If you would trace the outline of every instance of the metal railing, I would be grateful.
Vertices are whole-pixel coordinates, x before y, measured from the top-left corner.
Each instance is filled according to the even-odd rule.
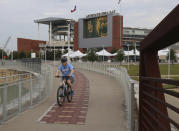
[[[134,130],[134,84],[132,80],[130,78],[128,74],[126,69],[119,66],[121,65],[118,63],[99,63],[93,62],[95,63],[87,62],[74,62],[72,63],[76,69],[81,69],[85,70],[92,71],[106,75],[110,76],[114,78],[118,81],[119,81],[120,87],[122,87],[124,91],[125,101],[126,110],[127,114],[128,126],[130,129],[132,131]]]
[[[159,66],[158,57],[158,51],[174,44],[179,41],[179,36],[178,38],[179,30],[179,18],[178,20],[179,12],[179,4],[160,22],[140,44],[140,66],[139,79],[140,77],[139,84],[139,131],[169,131],[178,130],[178,123],[176,123],[176,121],[171,120],[171,118],[167,117],[171,115],[169,111],[173,109],[176,114],[172,118],[176,117],[179,118],[178,113],[175,112],[176,111],[178,112],[178,107],[177,109],[174,105],[178,103],[178,99],[172,98],[174,100],[170,104],[165,101],[171,99],[165,99],[169,96],[165,94],[172,91],[170,91],[163,89],[162,83],[176,85],[174,81],[170,80],[161,79],[161,75]],[[172,128],[171,124],[175,126],[177,128]],[[169,97],[174,94],[175,93],[170,93]]]
[[[23,71],[26,71],[40,73],[41,71],[41,62],[37,61],[32,61],[22,60],[18,60],[10,61],[12,60],[7,60],[3,62],[3,65],[1,61],[0,65],[1,63],[0,68],[6,67],[4,68],[9,69],[7,68],[11,69],[15,69]]]
[[[179,118],[179,107],[176,106],[164,101],[163,99],[159,99],[156,95],[162,93],[169,95],[176,98],[179,98],[179,93],[171,90],[167,90],[163,88],[158,88],[159,84],[167,84],[172,85],[179,86],[179,81],[175,80],[164,79],[147,77],[142,77],[140,78],[143,83],[142,84],[142,88],[145,88],[143,92],[144,96],[141,101],[144,103],[145,103],[142,108],[145,112],[143,114],[144,122],[143,122],[145,129],[146,130],[151,128],[151,127],[155,130],[157,130],[158,125],[160,129],[166,131],[170,131],[170,127],[168,127],[160,121],[157,121],[157,118],[161,119],[161,118],[166,120],[172,125],[176,128],[179,129],[179,123],[175,120],[171,118],[162,112],[159,110],[162,110],[158,107],[162,106],[166,106],[169,109],[176,113],[177,114]],[[148,114],[152,120],[145,119],[147,116]],[[155,93],[150,93],[152,89]],[[150,114],[156,114],[155,116]],[[150,126],[150,127],[147,126],[151,125]],[[150,107],[150,111],[149,109]]]
[[[26,73],[19,74],[15,75],[7,76],[0,77],[1,84],[0,85],[0,123],[4,123],[5,122],[16,115],[24,111],[29,108],[30,108],[46,99],[51,93],[53,88],[53,67],[50,65],[45,64],[41,65],[37,65],[42,67],[41,71],[40,73],[32,72],[34,70],[35,72],[34,68],[28,68],[32,66],[27,64],[26,65],[26,66],[18,62],[11,62],[9,61],[7,66],[7,68],[5,63],[3,66],[0,66],[0,69],[7,69],[5,68],[11,69],[13,66],[13,69],[22,70],[28,72]]]

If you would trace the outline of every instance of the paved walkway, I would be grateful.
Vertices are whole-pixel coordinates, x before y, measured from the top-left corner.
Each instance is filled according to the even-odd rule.
[[[76,71],[75,74],[75,81],[73,85],[73,87],[75,94],[74,94],[72,102],[68,103],[66,98],[65,103],[61,108],[56,102],[55,102],[39,120],[42,123],[47,123],[66,124],[85,124],[86,117],[88,109],[89,93],[89,82],[87,78],[81,73]]]
[[[52,95],[43,103],[39,105],[32,109],[28,110],[9,121],[6,125],[0,126],[0,130],[3,131],[13,131],[11,130],[18,131],[51,131],[55,130],[68,131],[119,131],[129,131],[126,127],[127,124],[126,117],[124,110],[124,98],[122,89],[115,80],[110,77],[99,74],[92,72],[82,71],[85,75],[89,81],[90,88],[89,89],[89,102],[87,115],[85,123],[83,125],[75,124],[47,124],[41,123],[38,121],[41,116],[46,112],[48,108],[52,106],[56,101],[56,91],[59,84],[59,81],[56,79],[54,79],[55,85],[55,87]]]

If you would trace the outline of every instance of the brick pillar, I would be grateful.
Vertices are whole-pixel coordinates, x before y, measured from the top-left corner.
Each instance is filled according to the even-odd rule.
[[[76,22],[75,21],[74,28],[74,49],[76,52],[79,48],[78,43],[79,45],[78,40],[78,32],[79,34],[78,28],[78,24],[80,23]]]
[[[110,48],[110,50],[114,48],[117,49],[123,48],[122,47],[123,33],[123,16],[113,16],[113,25],[112,29],[113,27],[112,36],[112,48]]]

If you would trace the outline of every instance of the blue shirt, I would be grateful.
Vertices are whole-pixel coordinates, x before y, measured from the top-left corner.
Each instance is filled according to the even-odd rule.
[[[72,69],[73,71],[74,67],[73,68],[72,64],[67,63],[66,66],[63,66],[62,64],[58,67],[58,71],[59,69],[62,73],[62,76],[69,76],[71,72]],[[74,74],[72,74],[73,79],[74,78]]]

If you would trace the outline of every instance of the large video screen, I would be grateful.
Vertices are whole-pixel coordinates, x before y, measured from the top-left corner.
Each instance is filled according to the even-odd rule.
[[[106,37],[107,35],[107,27],[108,23],[107,16],[102,16],[104,17],[100,17],[88,19],[84,20],[83,29],[83,37],[86,38],[93,38],[102,37]]]
[[[103,16],[99,17],[89,18],[79,19],[78,34],[79,44],[79,48],[87,48],[104,47],[111,47],[112,45],[112,34],[113,25],[112,27],[113,21],[113,15],[106,15],[108,16]]]

